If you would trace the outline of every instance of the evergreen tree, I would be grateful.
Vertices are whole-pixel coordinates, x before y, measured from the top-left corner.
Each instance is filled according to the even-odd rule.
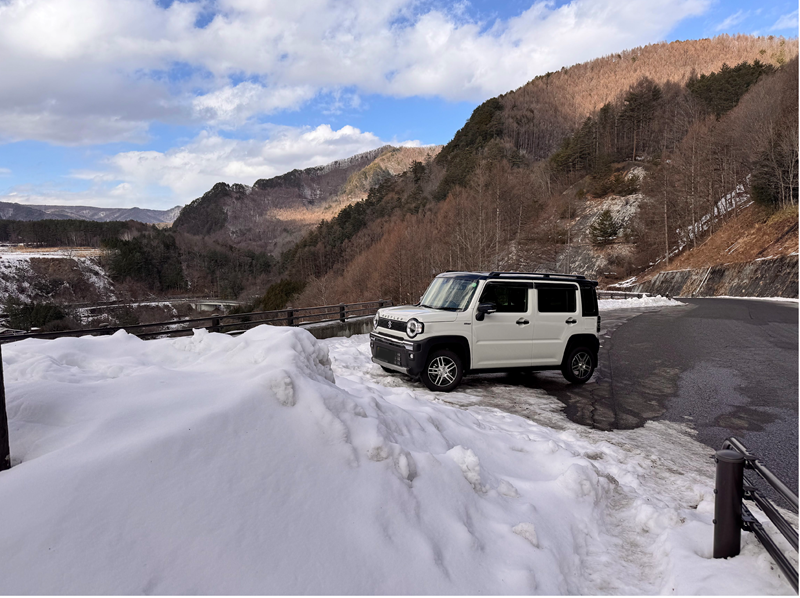
[[[715,115],[717,119],[737,105],[742,97],[759,79],[763,75],[774,72],[774,67],[755,60],[752,65],[746,62],[740,64],[732,68],[726,64],[717,72],[692,78],[687,84],[688,90],[705,104]]]
[[[610,244],[616,239],[619,234],[621,226],[614,220],[610,210],[606,209],[596,218],[590,227],[589,231],[590,239],[593,245],[600,246],[604,246]]]

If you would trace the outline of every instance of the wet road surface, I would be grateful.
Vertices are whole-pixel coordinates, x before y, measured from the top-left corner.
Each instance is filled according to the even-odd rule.
[[[505,382],[544,390],[565,404],[565,414],[574,422],[604,430],[637,428],[649,420],[664,420],[687,424],[697,431],[697,440],[716,450],[728,436],[736,436],[774,472],[797,493],[798,482],[798,304],[738,299],[680,299],[686,306],[603,312],[602,347],[597,371],[590,382],[582,386],[570,385],[555,371],[508,378]]]

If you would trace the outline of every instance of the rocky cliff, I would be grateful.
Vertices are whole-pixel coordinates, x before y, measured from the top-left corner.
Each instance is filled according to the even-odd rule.
[[[659,273],[652,279],[631,288],[637,292],[674,296],[695,297],[718,296],[798,298],[798,254],[771,258],[764,258],[748,262],[721,264],[704,268],[666,271]]]

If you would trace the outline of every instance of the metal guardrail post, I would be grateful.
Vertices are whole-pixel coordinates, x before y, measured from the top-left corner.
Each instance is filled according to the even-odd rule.
[[[293,326],[295,325],[294,312],[292,309],[288,309],[290,310],[287,310],[287,318],[288,326]]]
[[[346,308],[345,304],[340,304],[339,307],[339,322],[344,323],[346,319]]]
[[[211,332],[219,332],[220,330],[220,318],[212,318],[212,325],[210,329]]]
[[[716,469],[715,500],[714,537],[713,558],[728,558],[740,554],[740,547],[742,523],[743,478],[745,459],[739,452],[732,450],[720,450],[715,453]]]
[[[10,450],[8,424],[5,395],[2,361],[2,352],[0,348],[0,472],[10,468]]]

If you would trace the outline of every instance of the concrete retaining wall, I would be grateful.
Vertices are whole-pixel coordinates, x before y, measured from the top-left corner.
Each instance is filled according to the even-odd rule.
[[[739,263],[722,264],[706,268],[661,272],[652,279],[636,286],[635,291],[653,294],[690,297],[705,296],[775,297],[798,298],[798,255],[792,255]]]
[[[305,324],[301,326],[309,331],[314,336],[318,339],[323,339],[335,337],[349,337],[356,334],[366,334],[372,330],[373,316],[365,316],[356,318],[348,319],[343,323],[338,321],[332,322]]]

